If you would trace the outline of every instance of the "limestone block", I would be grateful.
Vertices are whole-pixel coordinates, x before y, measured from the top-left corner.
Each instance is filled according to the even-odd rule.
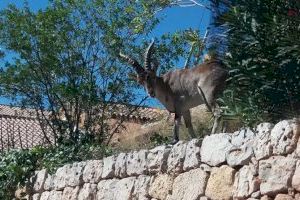
[[[39,193],[34,194],[32,196],[32,200],[40,200],[41,194]]]
[[[155,177],[152,178],[150,183],[149,194],[152,198],[161,199],[166,199],[168,194],[170,194],[172,191],[172,187],[174,179],[173,176],[172,176],[168,174],[160,174]]]
[[[231,144],[232,144],[237,147],[243,146],[246,143],[250,141],[253,141],[255,137],[255,133],[252,130],[248,129],[242,129],[238,131],[237,131],[232,134]]]
[[[107,157],[103,159],[103,163],[102,178],[112,178],[114,175],[115,165],[116,157],[114,156],[109,156],[111,157]]]
[[[53,190],[54,188],[54,182],[53,182],[55,178],[55,174],[53,175],[47,174],[46,177],[44,184],[44,190],[48,190],[46,191]]]
[[[285,155],[293,152],[296,147],[299,137],[300,132],[299,131],[295,131],[297,126],[296,121],[292,120],[283,120],[275,125],[271,132],[271,144],[273,147],[273,153],[277,155]]]
[[[207,182],[208,177],[208,173],[200,169],[194,169],[187,172],[181,174],[176,177],[173,184],[173,188],[172,195],[171,199],[192,200],[196,200],[203,196],[205,191],[205,187]]]
[[[274,125],[275,124],[269,123],[262,123],[258,125],[256,129],[256,137],[254,141],[254,148],[253,148],[256,159],[259,160],[270,157],[272,154],[272,148],[270,134],[271,136],[271,130],[273,129]]]
[[[100,181],[102,173],[103,165],[103,161],[101,160],[90,160],[86,162],[86,166],[84,167],[83,174],[83,181],[86,183],[98,183]]]
[[[89,183],[85,183],[81,189],[80,190],[78,196],[78,200],[96,200],[97,192],[97,185],[95,184]]]
[[[198,199],[200,200],[209,200],[209,198],[205,196],[203,196]]]
[[[49,194],[48,200],[61,200],[62,198],[62,191],[50,191]]]
[[[126,165],[127,154],[125,153],[121,153],[117,156],[115,166],[115,176],[119,178],[123,178],[127,176],[126,169],[127,166]]]
[[[67,177],[68,169],[72,168],[71,167],[71,164],[67,164],[62,167],[58,168],[56,172],[52,178],[52,183],[54,187],[55,190],[63,190],[66,186],[67,188]]]
[[[149,176],[144,175],[140,175],[135,181],[134,186],[133,196],[132,199],[135,200],[148,200],[149,194],[150,181],[151,177]]]
[[[267,196],[268,195],[263,195],[265,196],[262,196],[260,200],[269,200],[272,199]]]
[[[97,188],[98,189],[97,196],[97,200],[113,200],[115,195],[116,185],[116,184],[118,181],[118,179],[109,179],[107,180],[102,180],[98,183]]]
[[[250,161],[254,154],[252,146],[253,146],[253,142],[248,142],[248,143],[240,147],[233,147],[226,155],[226,160],[228,165],[232,167],[238,166],[241,165],[247,165]]]
[[[115,190],[114,199],[119,200],[127,200],[132,198],[134,186],[135,181],[135,177],[127,177],[129,178],[125,178],[118,181],[115,186]]]
[[[260,190],[262,194],[262,195],[266,195],[273,196],[277,193],[282,192],[288,192],[288,188],[291,187],[291,181],[296,165],[296,159],[283,157],[284,156],[275,156],[271,157],[267,160],[263,160],[259,161],[259,177],[261,181]]]
[[[205,196],[206,196],[213,200],[216,199],[222,199],[226,200],[228,199],[232,199],[233,193],[234,178],[235,174],[236,171],[232,168],[228,166],[224,165],[220,167],[212,169],[211,174],[208,180],[207,186],[205,192]]]
[[[225,133],[220,133],[222,134],[215,134],[208,136],[205,137],[202,143],[201,150],[201,161],[211,166],[217,166],[225,162],[226,160],[226,156],[230,150],[233,146],[230,141],[231,141],[231,137],[229,134]]]
[[[201,163],[199,168],[206,172],[211,172],[212,168],[212,167],[206,164],[202,163],[202,165]]]
[[[293,200],[295,199],[291,196],[286,194],[277,194],[274,200]]]
[[[153,149],[149,150],[147,157],[148,163],[148,169],[150,174],[155,174],[159,172],[166,172],[167,168],[167,160],[171,150],[171,148],[163,145],[161,146],[156,147]]]
[[[185,157],[186,152],[186,148],[187,144],[182,141],[180,141],[174,145],[168,157],[167,164],[168,167],[167,172],[170,173],[178,174],[182,172],[183,170],[183,165]]]
[[[292,179],[292,186],[296,191],[300,192],[300,161],[297,162],[297,163],[295,172]]]
[[[32,188],[34,193],[39,193],[44,191],[44,183],[48,174],[46,169],[42,169],[44,170],[36,171],[34,175],[30,178],[30,182],[33,186]]]
[[[259,186],[260,182],[258,178],[255,175],[256,172],[250,166],[246,165],[245,165],[237,172],[235,176],[234,189],[234,195],[233,193],[234,198],[241,199],[243,199],[248,197],[251,195],[251,197],[255,198],[258,196],[252,196],[251,194],[255,192],[259,190]]]
[[[83,171],[86,164],[86,162],[75,162],[77,163],[73,163],[69,168],[67,166],[67,170],[66,181],[67,186],[73,187],[78,186],[83,184]]]
[[[185,171],[199,167],[200,163],[200,140],[196,139],[193,139],[187,143],[185,159],[183,165],[183,170]]]
[[[148,169],[147,164],[147,157],[148,151],[146,150],[139,150],[141,151],[136,151],[129,153],[128,154],[127,160],[126,162],[127,170],[127,175],[130,176],[135,176],[139,175],[146,174]]]
[[[50,192],[48,191],[46,191],[42,193],[40,199],[41,200],[48,200],[49,199],[50,200],[49,197]]]
[[[77,187],[68,187],[64,188],[63,192],[62,197],[63,200],[77,200],[79,191],[80,190],[79,186],[75,186]]]
[[[62,198],[62,191],[58,191],[52,190],[54,191],[46,191],[41,194],[40,200],[61,200]]]

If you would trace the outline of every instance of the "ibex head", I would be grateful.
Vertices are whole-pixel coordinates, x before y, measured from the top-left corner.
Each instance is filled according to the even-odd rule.
[[[118,55],[125,60],[134,68],[137,73],[137,75],[136,80],[137,80],[139,84],[143,85],[146,89],[148,93],[151,97],[155,97],[154,87],[156,79],[156,71],[158,66],[157,62],[152,62],[152,57],[154,45],[154,40],[152,40],[152,41],[146,50],[144,56],[144,66],[141,66],[138,62],[138,61],[128,56],[121,53]]]

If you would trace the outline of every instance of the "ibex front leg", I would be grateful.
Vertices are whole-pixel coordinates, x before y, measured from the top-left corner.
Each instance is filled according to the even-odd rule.
[[[173,136],[173,140],[171,144],[176,144],[179,140],[179,128],[181,119],[181,115],[175,114],[174,121]]]
[[[195,138],[195,134],[192,124],[191,118],[191,114],[189,110],[183,113],[183,117],[185,122],[185,124],[188,130],[189,134],[191,138]]]

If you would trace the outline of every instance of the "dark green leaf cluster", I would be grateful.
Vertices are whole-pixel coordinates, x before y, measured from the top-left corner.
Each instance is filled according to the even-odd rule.
[[[231,77],[229,81],[229,86],[223,98],[223,102],[227,107],[226,115],[230,116],[238,116],[245,122],[249,124],[263,120],[277,120],[282,118],[295,116],[299,114],[300,98],[300,29],[300,5],[299,1],[293,0],[288,1],[280,0],[269,0],[265,1],[249,0],[236,0],[231,2],[231,5],[225,13],[220,17],[218,23],[227,28],[227,45],[228,51],[225,57],[225,62],[229,68]]]

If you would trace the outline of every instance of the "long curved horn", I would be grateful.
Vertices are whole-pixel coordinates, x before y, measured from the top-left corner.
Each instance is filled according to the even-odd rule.
[[[145,72],[144,68],[134,59],[129,57],[130,56],[125,55],[121,53],[119,53],[119,56],[126,61],[131,65],[132,65],[134,69],[135,69],[138,74],[141,74]]]
[[[144,66],[147,70],[151,70],[151,63],[150,65],[151,61],[151,54],[154,52],[152,52],[155,40],[153,39],[152,41],[145,52],[144,57]]]

